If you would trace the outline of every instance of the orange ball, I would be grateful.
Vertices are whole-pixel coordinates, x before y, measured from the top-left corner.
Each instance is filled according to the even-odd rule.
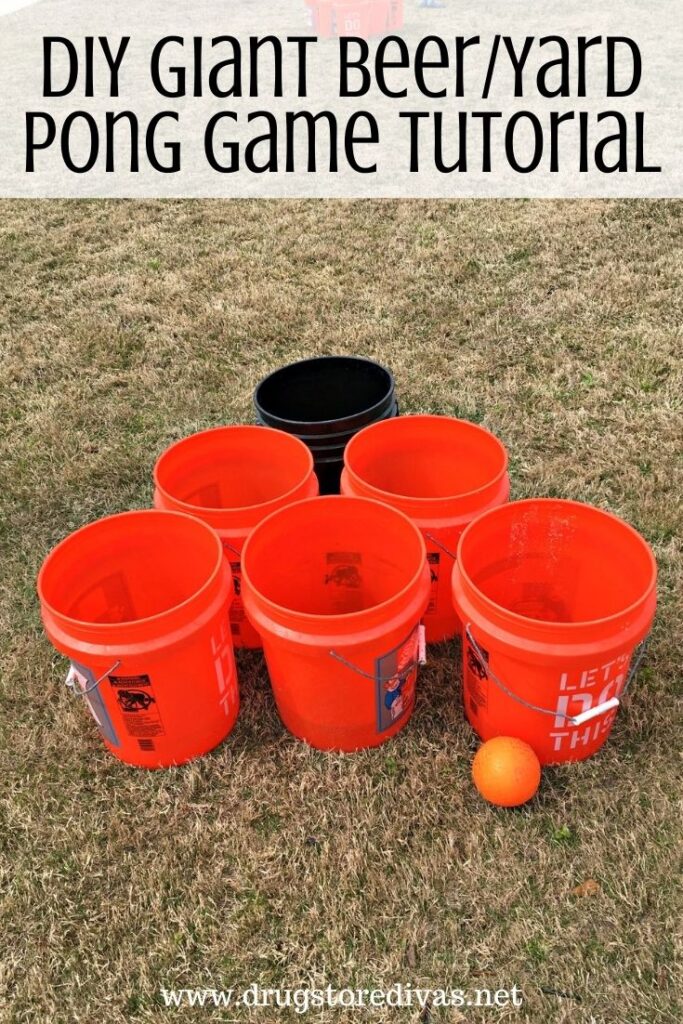
[[[541,767],[537,756],[531,747],[520,739],[500,736],[490,740],[482,745],[475,756],[472,766],[472,775],[475,786],[483,798],[493,804],[505,807],[519,806],[532,798],[538,789],[541,777]]]

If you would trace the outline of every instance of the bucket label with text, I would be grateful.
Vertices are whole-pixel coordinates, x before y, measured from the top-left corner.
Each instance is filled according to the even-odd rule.
[[[242,632],[242,623],[247,619],[241,595],[242,578],[241,561],[239,554],[236,548],[226,540],[222,540],[224,553],[229,563],[233,582],[234,596],[230,608],[231,633],[236,637],[240,637]]]
[[[480,708],[488,708],[488,676],[487,667],[490,653],[480,646],[479,649],[484,660],[484,662],[468,641],[466,648],[465,681],[465,688],[471,712],[476,715]]]
[[[129,735],[137,739],[142,750],[154,750],[154,738],[165,734],[155,695],[148,675],[140,674],[131,676],[109,675],[109,681]]]
[[[205,484],[198,488],[193,492],[183,498],[188,504],[195,505],[201,508],[215,509],[221,507],[221,491],[218,482],[211,484]]]
[[[130,621],[137,617],[135,606],[125,575],[121,572],[115,572],[110,575],[97,581],[93,586],[83,592],[71,611],[76,616],[82,616],[89,621],[105,621],[110,623]]]
[[[358,589],[362,583],[359,566],[362,560],[360,552],[328,552],[326,556],[327,571],[325,578],[325,583],[348,589]]]
[[[113,746],[117,747],[121,745],[113,723],[110,717],[98,685],[96,676],[90,669],[72,660],[70,671],[67,678],[68,684],[74,686],[75,692],[79,692],[84,696],[90,711],[97,724],[104,739]]]
[[[362,555],[358,552],[337,551],[327,553],[325,557],[325,573],[324,580],[325,586],[333,588],[334,595],[333,604],[334,610],[341,613],[346,613],[357,610],[357,604],[358,596],[363,587],[362,566]]]
[[[430,573],[431,588],[430,593],[429,603],[425,613],[426,615],[435,614],[437,610],[440,573],[440,565],[441,557],[439,553],[435,552],[428,552],[427,557]]]
[[[419,625],[410,634],[400,645],[376,660],[376,682],[377,724],[378,732],[383,732],[414,708],[419,639]]]
[[[617,713],[617,708],[612,708],[583,726],[571,726],[565,716],[582,714],[604,704],[612,698],[620,696],[624,688],[632,652],[628,651],[605,663],[574,673],[562,672],[560,676],[554,727],[550,732],[555,752],[571,750],[591,744],[603,733],[609,733]]]
[[[225,622],[221,622],[215,635],[211,636],[211,648],[214,660],[218,690],[219,703],[227,719],[239,701],[239,695],[234,664],[232,637]]]
[[[238,561],[231,561],[230,564],[234,590],[234,596],[230,608],[230,617],[233,634],[240,635],[241,629],[241,624],[245,619],[245,614],[243,602],[241,596],[241,563]]]

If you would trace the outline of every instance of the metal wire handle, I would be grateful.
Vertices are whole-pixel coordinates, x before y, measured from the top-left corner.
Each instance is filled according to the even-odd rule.
[[[358,666],[333,649],[328,652],[330,656],[361,676],[373,682],[390,682],[400,674],[410,673],[421,665],[426,664],[426,650],[424,636],[424,626],[420,625],[418,628],[418,657],[403,668],[400,673],[398,671],[388,676],[374,675],[366,672]]]
[[[471,631],[471,622],[465,626],[465,635],[485,671],[487,678],[491,678],[496,685],[509,697],[532,711],[556,717],[561,717],[574,726],[579,726],[585,722],[619,706],[622,698],[639,669],[647,647],[648,636],[641,642],[625,683],[618,697],[613,697],[601,704],[577,715],[572,716],[558,710],[545,708],[531,703],[509,689],[503,682],[490,668],[483,652],[474,638]]]
[[[221,542],[223,547],[229,549],[241,562],[241,552],[239,551],[226,541],[222,539]]]
[[[119,658],[111,667],[89,686],[84,689],[76,685],[75,681],[72,677],[72,673],[74,669],[73,665],[66,678],[65,684],[72,692],[76,697],[84,697],[96,689],[107,676],[118,668],[122,663]]]
[[[454,561],[456,561],[458,556],[453,552],[442,543],[432,534],[428,532],[424,532],[424,536],[440,549]]]
[[[366,672],[334,650],[330,650],[328,654],[345,666],[361,676],[373,682],[388,682],[396,678],[399,673],[395,672],[391,675],[386,676],[378,675],[373,675]],[[413,661],[400,671],[403,673],[411,672],[418,667],[420,661]]]

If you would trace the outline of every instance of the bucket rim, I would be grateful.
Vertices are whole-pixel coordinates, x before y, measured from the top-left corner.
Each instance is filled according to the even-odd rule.
[[[80,629],[86,628],[109,633],[128,627],[137,627],[160,622],[172,615],[175,615],[198,600],[213,587],[224,568],[224,556],[222,544],[216,531],[197,517],[179,511],[150,508],[149,509],[130,510],[105,516],[83,525],[65,537],[51,549],[43,561],[37,577],[36,588],[41,605],[58,621]],[[215,542],[216,552],[216,561],[209,575],[199,588],[182,601],[150,616],[114,622],[103,623],[73,618],[55,608],[44,596],[44,579],[53,562],[74,539],[98,528],[103,524],[118,520],[152,516],[175,517],[197,524],[201,529],[210,533]],[[230,589],[233,583],[230,578]]]
[[[315,460],[312,452],[306,444],[295,435],[264,424],[226,424],[199,431],[177,440],[167,447],[158,457],[153,468],[153,479],[154,485],[164,497],[177,506],[180,513],[196,517],[202,513],[214,515],[237,514],[256,514],[274,504],[285,501],[298,491],[315,470]],[[159,467],[163,460],[170,454],[187,443],[208,435],[214,435],[228,431],[255,433],[259,431],[259,437],[264,430],[276,435],[286,437],[305,451],[308,468],[306,473],[298,483],[282,494],[264,501],[249,505],[216,507],[192,504],[174,496],[159,481]]]
[[[306,358],[285,364],[272,371],[259,381],[254,390],[253,397],[253,404],[258,416],[287,426],[278,429],[297,434],[288,428],[303,428],[317,426],[323,427],[334,424],[343,424],[353,421],[359,417],[368,417],[370,424],[376,412],[389,401],[392,406],[395,393],[395,379],[390,369],[381,363],[368,357],[343,354],[326,354]],[[267,411],[261,403],[259,395],[263,387],[275,377],[287,371],[310,364],[318,364],[332,360],[341,360],[358,363],[365,363],[381,370],[387,377],[388,387],[386,395],[373,405],[359,412],[329,419],[311,420],[299,420],[283,418]],[[271,422],[263,425],[272,426]]]
[[[399,403],[394,392],[393,403],[382,415],[359,427],[350,427],[343,431],[316,434],[285,431],[293,436],[297,437],[314,450],[322,444],[323,447],[345,447],[354,436],[365,428],[388,419],[400,417]],[[257,423],[263,426],[270,426],[257,410]],[[319,421],[323,423],[329,423],[338,421]]]
[[[587,628],[612,624],[636,612],[648,599],[656,588],[657,578],[657,562],[650,544],[630,523],[613,513],[586,502],[570,499],[546,497],[520,499],[485,511],[466,527],[459,540],[453,574],[459,574],[478,602],[493,613],[513,622],[530,624],[548,632],[559,630],[568,634]],[[648,583],[640,597],[615,613],[600,618],[566,622],[549,621],[519,614],[492,600],[476,585],[464,567],[462,553],[464,545],[472,531],[484,520],[495,515],[510,514],[510,510],[529,505],[556,505],[589,511],[612,521],[635,538],[645,551],[650,569]]]
[[[371,498],[333,494],[328,494],[297,501],[275,511],[256,526],[251,532],[242,550],[242,580],[264,606],[288,617],[296,617],[299,621],[321,624],[339,623],[351,627],[360,622],[370,613],[376,613],[389,608],[408,595],[418,585],[425,568],[427,555],[425,542],[419,530],[408,516],[383,502]],[[266,528],[270,520],[297,507],[314,503],[361,503],[379,508],[384,512],[400,517],[417,536],[421,554],[416,571],[404,587],[383,601],[358,611],[345,613],[319,614],[298,611],[279,604],[264,596],[251,580],[247,567],[249,548],[258,532]]]
[[[434,414],[410,413],[394,419],[403,423],[413,420],[430,421],[445,421],[465,426],[485,435],[493,441],[502,455],[502,465],[499,471],[482,486],[456,494],[433,496],[416,496],[399,492],[385,490],[365,481],[349,464],[350,455],[354,446],[358,444],[365,434],[369,434],[375,429],[402,429],[393,426],[389,428],[384,425],[392,420],[382,420],[369,424],[357,432],[347,444],[343,455],[344,467],[350,477],[360,485],[377,495],[378,500],[392,502],[405,500],[425,510],[432,506],[458,500],[471,499],[490,490],[501,483],[509,472],[509,455],[506,447],[499,437],[486,427],[468,420],[443,414]]]

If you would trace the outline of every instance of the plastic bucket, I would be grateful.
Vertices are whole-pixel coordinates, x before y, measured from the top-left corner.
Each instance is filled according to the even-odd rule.
[[[243,550],[243,595],[247,614],[259,630],[277,706],[283,722],[294,735],[320,749],[350,751],[381,744],[403,728],[411,716],[415,701],[420,623],[430,593],[423,538],[411,522],[399,512],[375,501],[335,496],[301,502],[274,513],[252,532]]]
[[[403,25],[402,10],[402,0],[344,0],[306,0],[311,28],[320,38],[349,35],[365,38],[383,33],[390,27],[399,28]],[[400,21],[397,13],[400,4]]]
[[[366,428],[355,436],[346,449],[341,485],[342,493],[380,499],[411,518],[425,537],[431,580],[431,592],[425,620],[427,642],[438,642],[459,633],[460,624],[453,605],[451,582],[452,567],[459,538],[466,526],[482,512],[507,501],[510,489],[505,448],[495,436],[483,428],[465,421],[441,416],[416,415],[376,424]]]
[[[312,31],[318,36],[322,38],[329,38],[333,35],[334,25],[333,9],[334,7],[334,0],[305,0],[306,5],[309,9],[309,24]]]
[[[398,415],[394,379],[389,370],[377,363],[363,358],[342,356],[323,356],[294,363],[278,369],[260,382],[254,393],[254,404],[258,422],[293,434],[305,442],[312,450],[322,494],[338,493],[340,476],[343,465],[343,449],[356,432],[369,424]]]
[[[336,33],[339,37],[352,36],[366,39],[374,35],[384,34],[389,26],[390,14],[390,0],[337,0],[333,7],[335,22]]]
[[[229,572],[217,534],[199,520],[174,512],[147,510],[113,516],[84,527],[60,543],[47,557],[38,576],[38,591],[45,630],[54,647],[73,662],[68,681],[74,693],[88,704],[109,750],[121,760],[134,765],[153,768],[179,764],[210,751],[230,733],[238,714],[239,699],[228,613],[233,591]]]
[[[311,451],[296,438],[280,431],[253,426],[225,426],[197,433],[174,444],[161,455],[154,469],[154,503],[157,508],[179,511],[196,516],[214,529],[219,535],[232,573],[235,595],[230,611],[230,622],[235,647],[257,648],[261,646],[260,636],[246,618],[241,597],[241,550],[251,529],[266,516],[288,503],[317,495],[318,487]]]
[[[404,22],[404,0],[391,0],[390,4],[389,27],[392,30],[399,30],[403,28]]]
[[[485,513],[465,530],[460,541],[453,577],[454,601],[465,625],[463,648],[464,705],[469,722],[484,740],[503,734],[521,738],[531,745],[543,764],[585,759],[600,749],[611,731],[621,696],[637,666],[642,649],[634,659],[634,651],[649,633],[656,606],[656,562],[649,546],[636,531],[613,515],[581,503],[550,499],[519,501]]]

